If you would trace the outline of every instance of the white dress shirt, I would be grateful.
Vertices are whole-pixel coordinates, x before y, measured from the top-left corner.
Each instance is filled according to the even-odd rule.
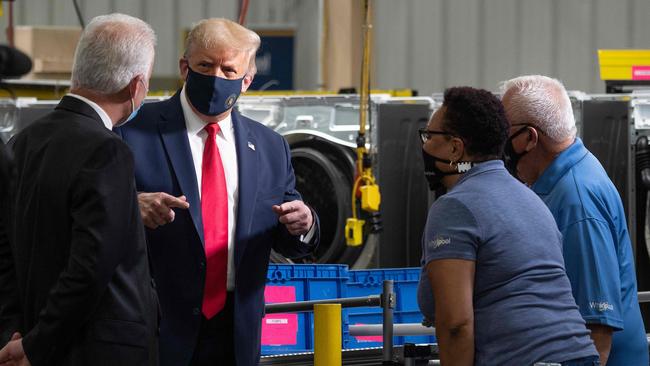
[[[219,122],[220,129],[216,137],[219,151],[221,157],[225,175],[228,198],[228,249],[227,282],[227,290],[230,291],[234,290],[235,282],[234,259],[234,244],[236,225],[238,198],[238,167],[234,132],[231,115],[228,115],[225,119]],[[203,152],[208,133],[204,130],[206,123],[198,117],[189,104],[186,98],[185,87],[183,87],[180,97],[182,109],[184,115],[189,143],[196,174],[199,196],[201,195]]]
[[[97,104],[91,100],[82,96],[73,93],[69,93],[65,95],[67,96],[74,97],[84,102],[94,109],[100,117],[104,125],[107,129],[111,130],[113,129],[113,125],[112,121],[106,112]]]

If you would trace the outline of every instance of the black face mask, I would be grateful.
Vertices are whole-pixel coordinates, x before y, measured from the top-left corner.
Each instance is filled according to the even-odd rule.
[[[462,174],[470,169],[474,164],[470,162],[462,162],[457,164],[457,171],[445,172],[441,170],[436,166],[436,162],[439,162],[452,165],[450,160],[441,159],[427,153],[423,147],[422,152],[424,167],[424,173],[429,185],[430,191],[440,192],[445,189],[442,180],[445,176]]]
[[[515,133],[508,139],[504,148],[504,164],[506,168],[515,178],[520,179],[517,175],[517,166],[521,158],[529,152],[525,151],[521,153],[517,153],[514,149],[513,144],[513,139],[527,130],[528,126],[525,126],[519,130]]]

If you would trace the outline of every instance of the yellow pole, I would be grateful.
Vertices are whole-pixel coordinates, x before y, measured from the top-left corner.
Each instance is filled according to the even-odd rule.
[[[314,366],[338,366],[342,365],[342,343],[341,339],[342,335],[341,326],[341,304],[316,304],[314,308]]]

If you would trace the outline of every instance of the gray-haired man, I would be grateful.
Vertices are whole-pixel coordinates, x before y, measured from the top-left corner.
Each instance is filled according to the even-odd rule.
[[[0,340],[8,343],[0,352],[0,365],[157,365],[158,303],[150,273],[142,223],[137,202],[133,171],[134,162],[129,148],[110,130],[116,125],[125,123],[134,116],[146,95],[154,57],[155,35],[151,27],[139,19],[120,14],[95,17],[85,29],[77,47],[73,69],[71,93],[64,97],[54,111],[34,123],[16,136],[13,146],[18,179],[12,220],[13,240],[10,247],[11,255],[0,258]]]
[[[576,136],[576,127],[570,100],[564,87],[558,80],[538,75],[520,77],[504,82],[503,104],[511,126],[509,141],[505,148],[509,169],[536,192],[550,209],[563,236],[563,251],[566,271],[571,283],[573,295],[599,353],[602,365],[648,365],[648,350],[643,323],[639,308],[633,255],[625,215],[619,194],[599,162]]]

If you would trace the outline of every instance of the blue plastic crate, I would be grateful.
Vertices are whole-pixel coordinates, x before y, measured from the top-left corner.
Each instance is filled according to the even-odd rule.
[[[383,280],[394,280],[394,290],[397,299],[396,304],[395,311],[419,311],[417,303],[417,288],[421,270],[418,266],[411,268],[374,269],[368,270],[355,270],[349,271],[349,277],[347,293],[349,297],[357,297],[382,294],[383,288]],[[362,312],[368,312],[367,308],[351,308],[347,311],[351,313]],[[382,311],[376,307],[378,312]]]
[[[393,280],[396,297],[396,303],[393,322],[397,324],[404,323],[422,323],[422,317],[417,302],[417,289],[421,271],[419,267],[407,268],[376,269],[364,270],[353,270],[349,272],[350,278],[347,291],[349,297],[356,297],[382,294],[384,280]],[[377,307],[363,307],[345,309],[345,320],[348,325],[365,324],[383,324],[382,309]],[[378,347],[382,345],[381,336],[371,337],[353,337],[346,333],[347,325],[344,330],[344,348]],[[394,345],[401,345],[406,342],[413,343],[435,343],[435,336],[407,336],[407,337],[394,337]]]
[[[348,325],[358,325],[379,324],[383,324],[383,316],[381,312],[372,311],[367,312],[347,313]],[[370,347],[381,347],[383,343],[382,336],[353,336],[346,334],[345,348],[350,349]],[[422,319],[422,314],[418,311],[395,311],[393,315],[394,324],[409,323],[421,323]],[[435,336],[394,336],[393,341],[394,345],[402,345],[405,343],[435,343]]]
[[[324,299],[348,297],[347,293],[348,269],[347,265],[295,265],[271,264],[268,269],[265,295],[267,303],[300,301]],[[269,314],[263,319],[262,328],[262,354],[267,355],[311,351],[313,347],[313,313],[276,314]],[[346,326],[343,320],[341,326]]]

